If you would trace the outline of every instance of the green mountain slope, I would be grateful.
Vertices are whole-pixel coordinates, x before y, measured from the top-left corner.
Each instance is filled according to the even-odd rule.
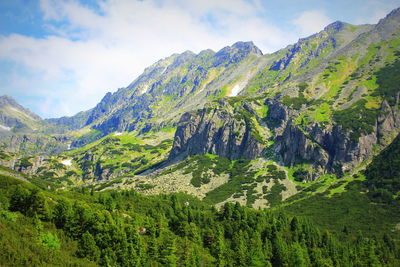
[[[398,63],[400,53],[399,32],[400,10],[395,10],[375,26],[363,26],[364,33],[354,35],[354,40],[339,42],[340,38],[334,36],[357,29],[341,23],[335,23],[320,33],[306,40],[318,39],[320,35],[331,34],[328,40],[343,43],[325,56],[321,54],[316,58],[304,52],[305,46],[302,40],[294,46],[282,51],[282,55],[261,72],[257,79],[261,79],[258,90],[262,90],[262,94],[217,102],[219,117],[223,122],[218,124],[218,118],[203,119],[213,107],[211,104],[201,111],[192,112],[183,116],[177,130],[172,151],[173,156],[202,153],[213,153],[233,159],[239,154],[234,148],[236,142],[240,142],[243,137],[250,135],[257,138],[244,142],[239,148],[251,147],[252,153],[239,152],[244,157],[252,159],[259,157],[269,151],[276,152],[273,156],[286,166],[309,165],[320,173],[333,172],[339,175],[352,169],[371,157],[376,149],[391,142],[400,129],[398,87],[394,84],[399,74]],[[257,113],[257,106],[262,106],[268,112],[261,117]],[[303,66],[297,62],[309,62],[316,59],[320,62],[314,66],[310,63]],[[244,134],[234,135],[241,130],[239,125],[246,125],[247,129]],[[320,175],[310,175],[308,180],[314,179]],[[238,111],[240,106],[245,107],[245,112]],[[269,83],[266,77],[270,77],[274,83]],[[271,133],[266,136],[261,133]]]
[[[79,266],[126,266],[138,265],[220,266],[307,266],[345,266],[378,265],[396,266],[400,259],[398,247],[390,236],[364,237],[360,233],[343,237],[315,226],[308,220],[296,217],[289,217],[280,212],[260,211],[251,210],[237,205],[227,204],[219,211],[187,195],[181,194],[167,195],[155,197],[145,197],[131,191],[99,193],[58,192],[53,189],[43,190],[36,186],[1,174],[0,179],[0,228],[8,230],[0,232],[0,241],[2,248],[0,255],[0,263],[5,266],[42,265],[65,264]]]
[[[400,43],[400,12],[398,8],[377,24],[356,26],[340,22],[329,25],[321,32],[304,39],[273,54],[265,55],[251,42],[240,42],[216,52],[205,50],[198,54],[188,52],[173,55],[154,64],[127,87],[106,95],[96,107],[72,117],[48,120],[54,127],[76,130],[66,132],[69,137],[65,139],[75,149],[58,155],[22,157],[9,155],[7,166],[67,186],[93,186],[97,191],[113,188],[133,188],[147,194],[152,194],[184,191],[219,205],[229,201],[237,201],[255,208],[276,206],[286,199],[318,186],[324,189],[341,177],[350,177],[366,166],[374,155],[391,143],[400,130],[399,101],[397,84]],[[232,172],[237,163],[244,159],[248,164],[242,167],[242,177]],[[276,166],[284,175],[272,173],[267,166]],[[222,170],[219,166],[221,162],[227,165]]]
[[[359,230],[376,234],[392,232],[396,234],[398,239],[400,220],[400,213],[399,215],[400,204],[398,196],[399,190],[398,184],[399,184],[398,166],[400,148],[398,136],[393,143],[376,156],[361,174],[357,174],[352,177],[345,177],[334,182],[327,187],[319,186],[314,187],[313,190],[304,190],[291,198],[287,199],[284,205],[284,210],[292,214],[302,214],[305,216],[313,218],[320,226],[339,232],[346,228],[346,235],[349,232],[355,233]]]
[[[365,171],[366,183],[370,191],[368,194],[377,200],[381,200],[385,202],[391,202],[399,198],[400,190],[400,135],[398,135],[392,143],[381,152],[378,156],[374,157],[372,163],[368,165]]]

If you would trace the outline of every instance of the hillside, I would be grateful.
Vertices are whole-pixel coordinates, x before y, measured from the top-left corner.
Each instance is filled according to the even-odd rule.
[[[131,191],[111,191],[100,193],[89,192],[84,188],[70,192],[59,191],[45,183],[34,179],[29,183],[0,174],[0,228],[0,242],[2,249],[0,253],[0,264],[7,266],[40,265],[109,266],[155,265],[184,266],[246,266],[250,264],[256,266],[354,266],[375,265],[397,266],[400,259],[398,247],[390,236],[363,237],[361,233],[349,232],[346,236],[318,228],[308,220],[296,217],[290,217],[281,212],[275,212],[266,210],[258,211],[231,204],[225,204],[219,211],[188,195],[180,194],[146,197]]]
[[[73,116],[43,120],[8,96],[0,96],[0,248],[0,266],[70,266],[375,266],[400,266],[400,260],[400,163],[400,9],[395,9],[375,25],[353,25],[338,21],[326,26],[323,30],[271,54],[265,54],[252,42],[237,42],[218,51],[204,50],[197,54],[189,51],[162,59],[150,66],[129,85],[105,96],[96,106]]]

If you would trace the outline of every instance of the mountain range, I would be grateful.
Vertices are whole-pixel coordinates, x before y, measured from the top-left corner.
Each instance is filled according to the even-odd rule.
[[[251,42],[239,42],[215,52],[209,49],[196,54],[190,51],[170,56],[153,64],[128,86],[113,93],[107,93],[96,107],[69,117],[44,120],[6,96],[0,97],[0,122],[4,165],[65,185],[91,184],[106,189],[109,182],[113,187],[139,187],[145,183],[145,193],[186,191],[203,198],[233,181],[227,170],[214,171],[211,166],[218,166],[217,159],[223,159],[232,163],[241,160],[249,161],[248,169],[259,170],[250,181],[270,172],[269,166],[286,173],[280,183],[286,187],[286,198],[296,194],[301,186],[330,175],[341,177],[356,174],[378,153],[393,141],[400,129],[399,105],[400,23],[400,10],[396,9],[375,25],[352,25],[338,21],[326,26],[324,30],[272,54],[264,54]],[[251,184],[261,206],[268,206],[261,189],[271,190],[275,184],[264,181]],[[195,166],[199,161],[209,166],[195,170],[177,170],[175,166],[190,161]],[[235,193],[242,194],[242,185],[220,198],[220,203],[233,198]],[[256,202],[248,203],[249,196],[242,198],[250,206]]]
[[[215,52],[209,49],[196,54],[189,51],[162,59],[150,66],[128,86],[106,94],[94,108],[69,117],[43,119],[20,105],[10,96],[0,96],[0,230],[0,248],[0,264],[28,265],[55,264],[82,266],[235,266],[399,266],[400,211],[400,9],[395,9],[375,25],[353,25],[338,21],[327,26],[321,31],[271,54],[265,54],[252,42],[239,42]]]

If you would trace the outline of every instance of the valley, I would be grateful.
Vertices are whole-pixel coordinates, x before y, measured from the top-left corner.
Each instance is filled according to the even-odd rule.
[[[79,266],[261,266],[398,266],[400,262],[400,156],[400,9],[395,9],[375,25],[354,25],[337,21],[325,27],[323,31],[301,39],[296,43],[271,54],[265,54],[252,42],[239,42],[215,52],[209,49],[196,54],[189,51],[162,59],[150,66],[128,86],[106,94],[94,108],[69,117],[43,119],[19,104],[9,96],[0,97],[0,242],[6,249],[0,255],[0,266],[6,259],[17,265],[54,265],[55,261],[40,250],[44,245],[61,264]],[[19,236],[33,245],[16,247],[8,240],[17,240]]]

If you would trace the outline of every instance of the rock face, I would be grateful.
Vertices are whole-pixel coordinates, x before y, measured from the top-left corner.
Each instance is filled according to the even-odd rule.
[[[381,111],[377,117],[374,129],[371,133],[363,135],[355,142],[351,137],[351,133],[334,124],[322,127],[321,125],[315,124],[304,129],[294,123],[293,119],[297,116],[298,111],[290,109],[275,100],[266,100],[270,115],[266,118],[267,124],[263,126],[275,134],[268,139],[274,141],[273,149],[285,166],[293,166],[297,164],[308,163],[313,165],[316,173],[333,172],[340,174],[344,171],[351,169],[372,156],[374,145],[387,143],[400,131],[400,114],[398,108],[390,106],[386,101],[382,103]],[[182,116],[176,133],[172,150],[169,159],[197,154],[211,153],[231,159],[245,158],[254,159],[263,155],[266,148],[266,141],[255,137],[254,131],[260,126],[255,127],[245,115],[237,115],[238,111],[233,109],[226,103],[220,101],[221,106],[217,108],[205,108],[195,113],[186,113]],[[260,119],[250,107],[245,105],[244,107],[256,120]],[[309,179],[315,179],[318,175],[314,175]]]
[[[371,133],[363,135],[356,141],[352,140],[350,132],[337,125],[333,124],[323,127],[317,124],[304,129],[294,124],[292,118],[296,118],[296,112],[290,110],[277,102],[268,102],[270,114],[269,120],[276,126],[272,128],[276,134],[275,150],[281,155],[283,163],[288,166],[292,166],[304,162],[312,162],[319,170],[335,171],[339,172],[349,170],[367,159],[372,155],[374,144],[388,144],[400,129],[400,114],[397,103],[393,108],[385,101],[383,102],[373,130]]]
[[[143,123],[152,117],[152,111],[149,107],[153,101],[148,96],[142,95],[144,96],[139,96],[132,100],[132,104],[113,113],[113,116],[108,117],[103,121],[93,126],[93,128],[99,130],[105,134],[107,134],[116,131],[131,131],[136,130],[136,126],[143,122]]]
[[[221,101],[218,107],[207,107],[194,113],[185,113],[181,118],[175,135],[173,147],[170,154],[170,159],[198,154],[210,153],[231,159],[246,158],[256,158],[261,154],[265,147],[261,142],[257,141],[252,132],[255,131],[247,117],[233,116],[233,111],[229,105],[225,102]]]
[[[386,144],[391,141],[400,130],[400,114],[397,103],[393,108],[385,101],[383,103],[372,132],[361,136],[358,141],[354,141],[351,137],[351,133],[337,125],[333,124],[323,128],[316,124],[309,128],[303,129],[293,124],[291,120],[285,121],[285,119],[290,117],[287,110],[281,107],[277,113],[282,112],[278,117],[283,118],[279,123],[286,124],[283,134],[276,137],[277,141],[277,151],[281,154],[284,164],[290,166],[306,161],[314,162],[313,164],[329,171],[343,171],[351,169],[365,160],[372,156],[374,144]]]

